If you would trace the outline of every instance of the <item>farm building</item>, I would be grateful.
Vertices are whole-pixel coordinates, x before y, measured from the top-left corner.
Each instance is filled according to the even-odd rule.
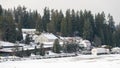
[[[91,51],[92,54],[95,55],[108,54],[109,54],[109,49],[103,48],[93,48]]]
[[[116,54],[120,54],[120,48],[119,47],[115,47],[111,49],[111,53]]]

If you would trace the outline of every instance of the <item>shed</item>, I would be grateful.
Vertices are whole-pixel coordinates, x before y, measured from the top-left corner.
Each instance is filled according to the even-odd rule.
[[[92,54],[95,55],[108,54],[109,54],[109,49],[103,48],[93,48],[91,51]]]

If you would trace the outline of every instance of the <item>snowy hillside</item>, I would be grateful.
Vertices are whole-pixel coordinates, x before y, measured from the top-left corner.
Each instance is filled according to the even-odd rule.
[[[29,60],[21,61],[9,61],[0,63],[0,67],[5,68],[120,68],[120,55],[102,55],[98,56],[88,55],[79,55],[81,56],[73,57],[58,58],[44,59]]]

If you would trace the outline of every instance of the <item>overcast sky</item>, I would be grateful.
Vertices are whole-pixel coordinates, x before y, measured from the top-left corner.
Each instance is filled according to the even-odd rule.
[[[14,9],[13,8],[18,6],[19,5],[23,6],[23,5],[27,7],[28,9],[37,10],[42,14],[43,12],[44,7],[49,7],[51,9],[62,9],[64,12],[65,10],[71,8],[69,9],[81,10],[88,9],[86,10],[90,10],[93,12],[91,13],[96,13],[104,11],[106,14],[107,15],[109,13],[113,16],[116,23],[119,23],[120,21],[120,0],[0,0],[0,5],[1,3],[2,7],[6,9],[10,8]]]

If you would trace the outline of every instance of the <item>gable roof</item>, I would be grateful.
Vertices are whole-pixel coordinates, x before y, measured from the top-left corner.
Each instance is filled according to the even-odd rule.
[[[57,38],[54,34],[50,33],[44,33],[40,34],[47,38],[50,39],[57,39]]]
[[[36,29],[24,29],[23,27],[22,31],[36,31]]]

